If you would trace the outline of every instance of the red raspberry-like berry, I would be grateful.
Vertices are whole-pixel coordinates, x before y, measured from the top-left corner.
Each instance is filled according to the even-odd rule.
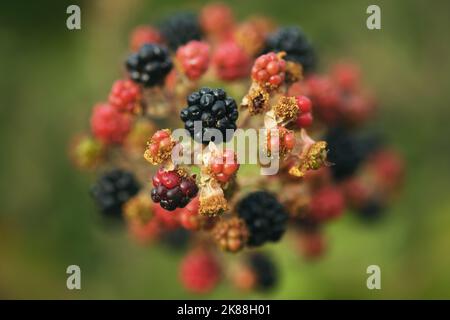
[[[341,192],[338,188],[329,186],[330,187],[325,187],[317,191],[312,197],[309,210],[312,217],[320,221],[327,221],[339,217],[343,213],[344,207],[344,198]]]
[[[276,88],[280,86],[284,82],[285,76],[286,62],[280,56],[273,52],[269,52],[269,53],[262,55],[256,59],[251,71],[252,79],[257,82],[263,85],[270,86]]]
[[[301,113],[310,113],[312,110],[312,103],[310,99],[308,97],[304,96],[297,96],[296,99],[297,105]]]
[[[213,56],[212,61],[215,68],[217,74],[219,78],[226,81],[230,81],[246,77],[249,73],[250,65],[251,61],[250,58],[246,52],[234,42],[228,41],[218,46]]]
[[[170,171],[166,171],[161,168],[153,178],[153,185],[154,187],[151,191],[151,198],[155,203],[159,203],[162,208],[169,211],[173,211],[177,208],[183,208],[198,194],[198,189],[194,177],[184,176],[180,175],[180,172],[176,170]]]
[[[339,107],[340,111],[340,115],[346,123],[352,126],[363,125],[367,120],[371,118],[375,109],[375,103],[374,99],[370,95],[361,93],[356,94],[352,93],[346,95]]]
[[[154,43],[158,44],[162,43],[162,38],[160,33],[155,29],[149,26],[137,26],[132,32],[130,38],[130,46],[132,51],[138,51],[141,46],[145,44]]]
[[[341,93],[338,87],[329,77],[319,76],[310,76],[306,81],[306,85],[309,97],[311,100],[314,107],[315,114],[319,116],[321,120],[330,125],[335,125],[339,119],[340,113]]]
[[[194,40],[189,42],[185,45],[178,48],[176,56],[184,72],[189,79],[194,80],[199,78],[207,71],[209,63],[209,53],[210,49],[208,44],[204,42]]]
[[[130,80],[117,80],[113,85],[109,97],[109,103],[114,107],[120,112],[133,112],[137,109],[139,100],[141,95],[141,90],[139,86]]]
[[[363,207],[370,199],[370,191],[368,187],[359,178],[353,177],[348,179],[341,184],[341,188],[345,198],[346,202],[350,208],[359,209]]]
[[[310,99],[308,97],[304,96],[297,96],[296,99],[299,110],[300,111],[298,117],[296,121],[298,127],[301,128],[305,128],[309,127],[312,123],[313,122],[312,109],[312,103]]]
[[[374,170],[376,178],[380,188],[388,192],[395,191],[401,184],[403,180],[404,176],[404,163],[401,157],[395,152],[391,150],[382,150],[373,155],[370,160],[370,164]]]
[[[211,291],[219,282],[221,275],[221,269],[219,263],[213,255],[205,250],[201,249],[197,249],[186,256],[183,260],[180,267],[180,279],[185,288],[190,291],[196,293],[206,293]]]
[[[358,89],[360,85],[360,69],[356,65],[349,63],[339,63],[333,67],[332,75],[335,80],[340,88],[347,91],[353,91]]]
[[[211,159],[211,164],[210,162],[209,168],[214,178],[220,182],[224,183],[228,182],[238,169],[239,165],[237,162],[236,154],[231,150],[225,150],[223,154],[217,155]]]
[[[234,24],[234,20],[233,13],[230,7],[225,4],[221,3],[216,3],[205,6],[202,10],[199,19],[203,30],[207,33],[216,36],[221,39],[227,37]]]
[[[301,128],[306,128],[312,125],[313,119],[312,113],[306,113],[304,114],[300,114],[298,117],[296,122],[298,127]]]
[[[128,114],[120,113],[115,108],[108,104],[99,104],[94,107],[91,119],[91,131],[96,138],[107,144],[119,144],[123,142],[130,130],[131,126],[131,118]]]

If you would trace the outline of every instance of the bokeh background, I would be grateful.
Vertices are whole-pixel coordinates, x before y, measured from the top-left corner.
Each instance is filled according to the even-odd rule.
[[[365,81],[377,94],[382,106],[377,127],[406,158],[408,174],[403,193],[380,223],[365,225],[350,214],[329,226],[327,232],[331,246],[327,256],[310,264],[294,254],[288,241],[269,246],[281,269],[281,280],[278,289],[271,293],[246,295],[237,292],[225,283],[209,296],[190,296],[177,282],[177,267],[182,255],[159,247],[142,247],[132,242],[123,230],[102,227],[87,192],[92,177],[75,171],[67,157],[67,145],[72,134],[88,129],[88,119],[92,104],[105,98],[111,84],[121,73],[120,65],[127,53],[128,33],[136,25],[153,21],[180,8],[197,10],[204,1],[139,1],[46,1],[32,2],[20,0],[0,3],[0,147],[0,298],[236,298],[288,298],[299,299],[340,298],[450,298],[450,150],[449,146],[450,94],[450,43],[446,35],[450,27],[450,1],[375,1],[355,0],[337,1],[237,0],[228,2],[241,19],[256,13],[272,16],[279,24],[300,24],[310,36],[318,49],[323,67],[342,57],[351,58],[362,66]],[[66,30],[66,6],[73,3],[80,4],[82,12],[82,31]],[[379,4],[382,11],[382,30],[372,32],[366,28],[366,9],[369,4]],[[82,291],[69,291],[66,287],[66,266],[78,264],[82,271]],[[370,291],[366,287],[366,266],[376,264],[382,268],[382,289]]]

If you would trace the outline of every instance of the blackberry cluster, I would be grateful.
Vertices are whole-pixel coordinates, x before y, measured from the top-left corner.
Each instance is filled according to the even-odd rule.
[[[233,134],[226,134],[230,130],[236,130],[236,121],[239,115],[236,102],[233,98],[227,96],[226,91],[219,89],[202,88],[199,91],[191,93],[187,98],[188,106],[181,110],[180,117],[185,124],[185,128],[190,134],[195,141],[207,144],[211,141],[218,143],[230,140]],[[222,134],[223,141],[214,141],[214,133],[212,129],[218,129]],[[195,130],[194,122],[201,121],[202,130]]]
[[[256,285],[258,289],[263,290],[269,290],[276,286],[278,279],[278,271],[275,264],[270,257],[264,254],[260,253],[252,253],[248,258],[248,263],[251,269],[255,273],[256,279]]]
[[[134,82],[142,84],[147,87],[151,87],[162,84],[166,76],[171,70],[173,66],[168,50],[164,47],[156,44],[144,44],[137,53],[134,53],[129,56],[126,62],[126,66],[130,77]]]
[[[140,186],[131,172],[119,169],[115,169],[102,175],[92,187],[91,189],[91,193],[101,212],[108,216],[112,216],[121,217],[122,211],[122,206],[131,198],[138,193]]]
[[[333,128],[327,132],[324,140],[327,141],[328,147],[327,159],[332,165],[330,166],[334,179],[338,181],[342,180],[352,175],[357,170],[359,166],[366,157],[369,150],[367,149],[366,139],[364,139],[359,136],[353,134],[342,128]]]
[[[239,216],[245,221],[250,234],[248,241],[248,245],[253,246],[259,246],[268,241],[277,241],[281,238],[285,231],[288,218],[288,213],[282,205],[273,194],[265,191],[258,191],[251,193],[242,199],[241,199],[236,208]]]
[[[165,20],[160,26],[160,31],[163,35],[164,39],[168,46],[172,51],[176,51],[180,46],[185,44],[192,40],[200,40],[202,37],[202,32],[196,15],[192,13],[185,12],[181,12],[174,15]]]
[[[183,208],[198,194],[198,188],[193,177],[186,176],[182,176],[176,171],[167,171],[159,170],[153,178],[153,185],[154,187],[151,191],[151,198],[155,203],[159,203],[162,208],[169,211],[173,211],[178,208]]]
[[[314,49],[303,31],[303,30],[298,27],[284,27],[279,29],[267,37],[264,53],[285,51],[286,53],[285,60],[296,62],[301,64],[305,73],[313,71],[316,65],[316,57]]]

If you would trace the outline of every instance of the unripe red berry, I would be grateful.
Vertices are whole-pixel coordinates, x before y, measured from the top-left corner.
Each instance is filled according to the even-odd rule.
[[[297,119],[296,123],[299,128],[306,128],[310,126],[313,122],[313,117],[311,112],[307,112],[309,113],[300,114]]]
[[[346,202],[350,208],[355,209],[360,209],[369,201],[370,197],[370,191],[368,186],[364,185],[361,179],[354,177],[348,179],[341,184],[341,188],[345,197]]]
[[[180,279],[186,289],[195,293],[206,293],[211,291],[218,283],[220,279],[221,273],[220,265],[214,256],[210,253],[203,249],[198,249],[188,254],[183,260],[180,267]]]
[[[131,118],[128,114],[120,113],[115,108],[108,104],[99,104],[94,107],[91,119],[91,131],[96,138],[107,144],[119,144],[123,142],[130,130],[131,126]]]
[[[340,118],[340,105],[342,101],[341,93],[338,87],[329,77],[321,76],[311,76],[306,79],[306,83],[308,94],[314,106],[315,115],[316,115],[327,124],[332,125],[336,125]]]
[[[212,173],[217,174],[221,173],[223,169],[223,164],[221,163],[213,163],[210,167],[210,168],[212,172]]]
[[[222,39],[227,36],[227,35],[233,27],[234,21],[233,13],[230,7],[225,4],[221,3],[216,3],[205,6],[201,11],[199,20],[203,30],[207,33]]]
[[[132,112],[136,110],[141,94],[141,89],[137,84],[130,80],[117,80],[113,85],[109,97],[109,103],[113,106],[120,112]]]
[[[250,66],[251,60],[247,53],[234,42],[228,41],[219,45],[214,53],[212,60],[218,77],[223,80],[228,81],[236,80],[242,78],[246,77],[249,73]]]
[[[183,71],[189,79],[194,80],[199,78],[207,71],[209,63],[209,53],[210,49],[208,44],[204,42],[194,40],[189,42],[185,45],[178,48],[176,55],[177,59],[181,65]]]
[[[251,71],[252,77],[253,80],[263,85],[270,86],[275,88],[279,87],[284,80],[285,76],[286,62],[280,56],[273,52],[269,52],[269,53],[262,55],[256,59]]]
[[[313,218],[322,221],[327,221],[339,217],[343,212],[345,203],[344,202],[344,198],[340,190],[336,187],[328,186],[330,187],[325,187],[317,191],[312,197],[310,204],[310,213]]]
[[[395,152],[391,150],[382,150],[373,155],[370,161],[370,166],[373,168],[379,187],[386,192],[395,191],[401,184],[403,180],[404,176],[404,163],[401,157]]]
[[[355,65],[350,63],[339,63],[334,66],[332,73],[333,77],[337,83],[343,90],[352,91],[357,89],[360,85],[360,72],[359,67]]]
[[[372,116],[375,109],[375,102],[373,98],[369,95],[361,93],[351,93],[346,95],[339,107],[340,111],[340,115],[345,122],[351,126],[362,125]]]
[[[217,154],[213,156],[209,165],[209,169],[213,177],[220,182],[224,183],[228,182],[238,169],[239,167],[235,153],[231,150],[226,150],[221,154]]]
[[[158,43],[156,44],[162,43],[162,38],[159,32],[155,29],[149,26],[137,26],[132,32],[130,38],[130,46],[132,51],[138,51],[141,46],[145,44],[152,43]]]
[[[307,113],[312,111],[312,103],[310,99],[306,96],[302,95],[303,96],[297,96],[296,99],[298,107],[301,113]]]

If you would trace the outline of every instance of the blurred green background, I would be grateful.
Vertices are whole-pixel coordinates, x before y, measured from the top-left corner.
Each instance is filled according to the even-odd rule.
[[[88,117],[93,104],[104,99],[113,81],[121,75],[121,64],[127,52],[128,33],[135,25],[158,20],[161,16],[181,8],[198,9],[204,1],[57,1],[28,2],[20,0],[0,4],[0,91],[1,95],[0,120],[1,169],[0,191],[0,298],[196,298],[183,290],[177,281],[177,266],[182,256],[159,247],[143,247],[135,244],[121,231],[102,228],[87,192],[92,177],[78,172],[71,165],[67,156],[67,144],[73,133],[88,129]],[[225,283],[205,298],[370,298],[450,298],[450,151],[449,147],[450,85],[450,43],[446,34],[450,28],[450,1],[444,1],[290,1],[237,0],[229,2],[241,19],[256,13],[268,15],[281,24],[300,24],[316,43],[323,67],[342,57],[351,58],[361,65],[366,83],[377,93],[382,106],[377,126],[406,159],[408,173],[404,191],[382,222],[371,226],[363,225],[351,214],[326,228],[331,246],[327,256],[314,263],[307,263],[293,253],[289,240],[269,247],[281,267],[281,283],[273,293],[244,295],[235,291]],[[379,4],[382,12],[382,30],[372,32],[365,27],[366,9],[369,4]],[[66,6],[78,2],[82,11],[82,31],[66,30]],[[82,291],[66,290],[66,266],[78,264],[82,271]],[[382,289],[371,291],[366,288],[366,267],[375,263],[382,268]]]

